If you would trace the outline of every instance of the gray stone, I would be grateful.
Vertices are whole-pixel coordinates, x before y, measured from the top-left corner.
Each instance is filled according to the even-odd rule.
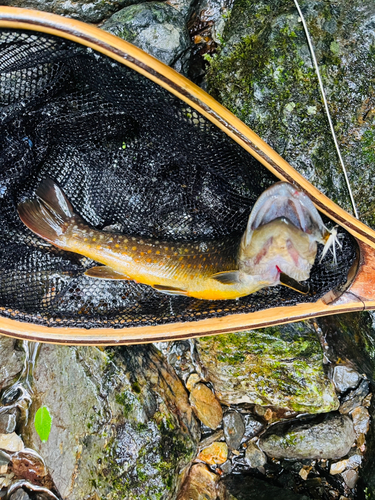
[[[104,497],[109,500],[143,498],[159,500],[161,493],[166,500],[174,498],[179,484],[179,473],[195,455],[200,432],[190,406],[185,388],[172,369],[167,366],[164,359],[153,346],[142,347],[116,348],[105,351],[95,348],[80,348],[46,345],[42,347],[34,373],[34,388],[35,399],[39,404],[33,404],[28,426],[21,430],[27,446],[37,451],[44,459],[56,486],[64,500]],[[47,442],[41,443],[33,425],[35,413],[40,404],[48,408],[52,417],[52,429]]]
[[[11,495],[9,500],[30,500],[30,498],[26,491],[20,488],[21,489],[16,490],[16,492]]]
[[[223,420],[223,426],[224,436],[227,444],[230,449],[234,450],[238,449],[241,443],[245,431],[245,427],[243,418],[240,413],[234,411],[230,411],[224,415]]]
[[[349,487],[347,488],[353,489],[355,486],[358,480],[359,475],[357,471],[353,470],[348,470],[344,472],[343,471],[342,475],[346,484]]]
[[[360,374],[359,374],[353,369],[347,366],[343,365],[339,365],[334,368],[333,379],[336,389],[340,392],[344,392],[350,388],[355,388],[358,384],[361,378]]]
[[[121,8],[138,3],[142,0],[76,0],[72,1],[60,0],[3,0],[1,5],[7,5],[16,7],[29,8],[66,16],[89,23],[98,23],[108,17]]]
[[[269,456],[275,458],[298,459],[339,459],[345,456],[350,450],[355,440],[355,435],[352,422],[350,418],[346,416],[335,414],[327,414],[326,418],[320,418],[317,420],[294,420],[288,423],[276,424],[270,427],[261,438],[259,445],[262,450]]]
[[[323,356],[320,343],[313,328],[307,323],[293,323],[293,324],[201,338],[197,339],[197,348],[200,361],[205,370],[207,380],[211,381],[222,404],[253,403],[264,406],[274,406],[293,411],[314,413],[327,412],[338,408],[339,404],[333,384],[325,374],[323,367]]]
[[[8,337],[0,336],[0,390],[10,385],[15,379],[18,374],[22,372],[24,361],[25,355],[26,354],[22,351],[15,350],[16,340]]]
[[[107,31],[120,37],[134,44],[163,62],[168,65],[175,65],[179,59],[183,58],[189,52],[190,42],[188,33],[185,23],[185,18],[173,7],[165,3],[159,2],[149,2],[128,7],[121,10],[115,14],[103,24],[102,28]]]
[[[246,414],[244,417],[245,423],[245,438],[250,439],[258,435],[265,426],[254,417],[250,414]]]
[[[312,183],[342,207],[352,212],[348,191],[329,128],[302,23],[293,3],[287,4],[278,0],[236,0],[224,33],[224,46],[221,52],[211,60],[207,78],[209,92],[247,124]],[[324,1],[303,2],[302,7],[314,46],[338,140],[351,183],[361,221],[375,227],[373,182],[375,166],[373,146],[375,136],[374,113],[371,98],[375,68],[373,50],[375,38],[375,3],[371,0],[341,0],[328,8]]]
[[[247,446],[245,454],[245,459],[250,468],[256,468],[261,467],[266,464],[267,460],[266,456],[259,448],[256,444],[251,441],[247,443]]]
[[[14,431],[16,427],[16,411],[15,409],[11,409],[11,410],[0,413],[0,434],[10,433],[14,432]]]

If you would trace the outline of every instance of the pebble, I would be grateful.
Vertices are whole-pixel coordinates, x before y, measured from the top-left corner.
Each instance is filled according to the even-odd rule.
[[[228,447],[226,443],[222,442],[215,442],[206,448],[205,448],[199,453],[197,459],[201,460],[209,465],[220,465],[226,462],[228,457]]]
[[[233,466],[231,460],[228,460],[220,466],[221,473],[226,475],[231,473],[233,468]]]
[[[349,460],[347,459],[345,460],[344,460],[331,464],[330,470],[330,474],[333,475],[339,474],[343,472],[347,467],[349,463]]]
[[[251,439],[260,433],[263,429],[265,427],[263,423],[260,422],[250,414],[246,414],[244,417],[245,427],[245,436],[248,440]]]
[[[369,391],[369,380],[364,379],[357,388],[352,391],[346,396],[344,398],[339,410],[341,414],[347,414],[351,412],[355,408],[361,405],[364,398],[368,395]]]
[[[41,484],[48,488],[53,488],[53,482],[50,477],[42,458],[37,453],[30,450],[25,450],[15,453],[12,457],[12,471],[16,478],[24,479],[32,483]]]
[[[9,452],[14,452],[21,451],[24,447],[24,445],[22,439],[14,432],[7,434],[0,434],[0,448]]]
[[[21,488],[11,495],[9,500],[30,500],[30,498],[28,494]]]
[[[358,480],[359,475],[357,471],[353,470],[348,470],[342,473],[342,477],[343,477],[345,482],[348,487],[348,488],[353,489],[355,486]]]
[[[259,448],[256,444],[251,441],[247,443],[247,446],[245,454],[245,459],[250,468],[256,468],[261,467],[266,464],[267,460],[266,455]]]
[[[325,458],[330,459],[338,459],[346,455],[350,450],[355,440],[355,435],[351,419],[347,416],[335,414],[328,414],[325,418],[298,420],[286,423],[275,424],[264,434],[260,440],[260,448],[269,456],[274,458],[317,459]]]
[[[241,414],[235,411],[230,411],[224,415],[223,420],[223,426],[224,436],[227,444],[230,449],[238,449],[240,445],[245,432],[245,426],[243,418]]]
[[[351,415],[353,422],[354,429],[357,435],[364,434],[368,433],[369,427],[370,417],[369,413],[367,409],[361,406],[359,406],[352,411],[350,415]]]
[[[309,473],[311,469],[311,467],[305,468],[304,466],[299,472],[299,476],[304,480],[306,481],[308,477]]]
[[[17,410],[13,409],[3,413],[0,413],[0,434],[13,433],[16,427],[16,411]]]
[[[189,401],[200,421],[208,427],[214,430],[220,425],[223,415],[221,406],[215,395],[213,393],[205,384],[198,382],[199,378],[198,374],[194,374],[189,377],[186,385],[190,393]]]
[[[220,486],[218,483],[220,479],[220,476],[210,471],[205,464],[194,464],[190,469],[189,473],[183,484],[179,494],[176,500],[195,500],[206,499],[208,500],[220,498],[219,494]]]
[[[353,369],[349,367],[343,365],[339,365],[334,368],[333,377],[333,382],[336,388],[340,392],[344,392],[349,389],[357,387],[359,382],[362,377]]]

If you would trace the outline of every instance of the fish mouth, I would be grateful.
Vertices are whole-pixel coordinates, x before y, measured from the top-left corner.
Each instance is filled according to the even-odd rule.
[[[290,184],[284,182],[280,182],[272,186],[263,193],[257,201],[252,210],[249,222],[250,229],[253,230],[257,229],[276,219],[283,219],[305,233],[311,234],[322,235],[325,229],[322,225],[320,216],[310,199],[303,193],[297,190]]]

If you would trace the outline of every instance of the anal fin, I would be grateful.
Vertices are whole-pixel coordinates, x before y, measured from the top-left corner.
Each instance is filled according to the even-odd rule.
[[[160,285],[154,284],[156,285],[152,285],[153,288],[158,291],[165,294],[170,295],[180,295],[185,296],[187,295],[187,291],[176,287]]]
[[[89,269],[84,273],[85,275],[93,278],[111,280],[129,280],[133,279],[125,275],[118,272],[107,266],[97,266]]]

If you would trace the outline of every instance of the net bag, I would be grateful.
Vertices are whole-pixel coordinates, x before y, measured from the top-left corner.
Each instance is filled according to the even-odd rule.
[[[231,239],[235,250],[246,227],[248,216],[256,200],[264,190],[282,177],[274,167],[273,172],[260,163],[262,152],[258,149],[255,156],[234,140],[229,126],[219,127],[217,113],[200,104],[197,98],[180,87],[176,96],[166,84],[167,78],[147,66],[153,60],[150,56],[141,64],[129,55],[121,61],[104,53],[102,42],[96,49],[56,35],[52,29],[41,31],[35,23],[31,29],[8,26],[3,22],[0,29],[0,319],[30,326],[30,338],[38,338],[37,332],[48,328],[66,342],[85,342],[73,332],[122,329],[114,335],[126,342],[129,328],[163,326],[165,331],[177,324],[181,332],[189,332],[189,325],[207,320],[304,303],[315,303],[328,292],[343,286],[356,256],[357,246],[354,238],[342,228],[337,265],[327,255],[320,264],[320,248],[309,280],[310,292],[305,296],[283,286],[268,288],[237,300],[209,301],[164,295],[148,286],[129,281],[96,280],[83,275],[94,263],[88,258],[53,247],[35,235],[19,220],[17,203],[32,197],[43,179],[50,177],[59,184],[79,215],[92,227],[170,242]],[[159,327],[157,338],[164,338]],[[333,226],[327,217],[324,223]]]

